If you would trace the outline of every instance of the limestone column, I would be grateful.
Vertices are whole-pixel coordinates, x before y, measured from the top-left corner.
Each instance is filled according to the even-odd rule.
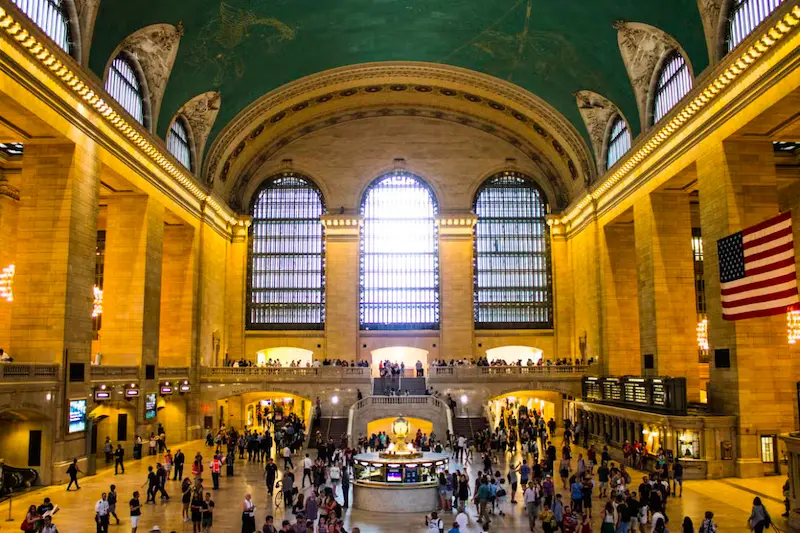
[[[439,216],[438,223],[439,236],[440,300],[440,336],[441,342],[440,355],[444,360],[466,357],[473,353],[474,333],[473,283],[474,277],[473,252],[473,228],[478,219],[473,213],[447,213]]]
[[[601,248],[603,326],[604,355],[602,362],[604,373],[611,376],[630,375],[639,375],[641,371],[639,360],[639,324],[634,229],[631,224],[609,224],[603,230],[604,244]]]
[[[156,365],[158,361],[160,321],[164,219],[164,206],[145,195],[133,194],[115,194],[108,199],[104,283],[104,305],[101,335],[102,365],[142,366],[142,378],[144,373],[144,365]]]
[[[159,352],[158,363],[159,367],[192,367],[192,353],[195,348],[194,344],[196,320],[195,319],[196,253],[197,242],[195,229],[187,225],[165,225],[163,235],[163,248],[161,270],[160,319],[159,334]]]
[[[242,217],[239,224],[233,228],[232,240],[229,249],[226,288],[227,306],[227,326],[228,332],[227,355],[232,360],[237,360],[243,357],[253,359],[256,354],[245,354],[244,340],[247,287],[247,265],[249,248],[248,231],[250,224],[250,217]]]
[[[574,361],[577,355],[574,343],[575,336],[573,323],[574,307],[573,273],[572,264],[566,237],[566,227],[560,223],[560,215],[548,215],[548,222],[550,234],[553,310],[555,345],[555,358],[567,358]],[[583,362],[588,363],[588,359]]]
[[[2,168],[0,172],[0,250],[2,250],[2,259],[0,259],[0,271],[10,268],[13,264],[16,269],[17,231],[20,190],[10,181],[7,168]],[[13,302],[5,299],[0,299],[0,347],[3,347],[15,356],[11,349],[10,343],[11,337],[11,323],[13,307]]]
[[[88,141],[82,145],[62,144],[26,144],[25,149],[18,216],[17,250],[10,351],[18,362],[62,363],[62,358],[72,362],[89,362],[92,336],[92,289],[94,278],[99,182],[99,158],[96,145]]]
[[[693,255],[691,246],[692,228],[689,198],[684,193],[654,192],[641,198],[634,206],[634,224],[638,281],[639,333],[640,340],[641,372],[645,373],[644,354],[652,354],[654,363],[651,375],[680,377],[686,376],[689,401],[700,401],[700,388],[696,334],[696,306]]]
[[[359,318],[359,241],[362,217],[354,215],[323,215],[322,222],[325,226],[326,288],[326,311],[325,316],[326,354],[328,358],[351,360],[358,358]]]
[[[706,142],[696,164],[700,197],[700,216],[703,236],[705,281],[711,361],[710,369],[709,402],[714,412],[736,416],[738,427],[736,431],[736,477],[762,476],[765,468],[761,461],[759,435],[760,431],[786,432],[794,429],[793,410],[796,377],[787,343],[785,314],[739,321],[724,321],[722,317],[717,246],[717,240],[779,214],[773,148],[770,141],[750,141]],[[730,368],[725,365],[715,350],[729,350]]]

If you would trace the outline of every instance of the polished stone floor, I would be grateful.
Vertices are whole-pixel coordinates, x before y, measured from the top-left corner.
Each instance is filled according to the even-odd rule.
[[[146,458],[139,461],[128,461],[125,475],[114,475],[113,469],[106,469],[93,476],[81,479],[81,491],[65,492],[65,486],[45,487],[13,498],[11,522],[2,521],[8,516],[8,501],[0,509],[0,531],[19,531],[19,525],[28,506],[41,503],[46,496],[61,507],[54,521],[61,533],[95,533],[93,505],[110,484],[116,484],[119,496],[122,524],[110,526],[110,532],[130,532],[127,502],[134,490],[139,490],[143,500],[147,466],[156,463]],[[754,496],[761,496],[779,529],[786,530],[786,523],[780,516],[783,511],[781,488],[785,478],[777,477],[685,482],[683,498],[670,498],[667,511],[671,522],[668,526],[673,533],[678,533],[683,516],[689,515],[694,522],[696,532],[705,510],[712,510],[722,531],[744,531]],[[266,514],[274,514],[277,527],[285,515],[283,508],[275,508],[266,497],[262,465],[238,461],[234,478],[222,477],[221,488],[212,494],[216,504],[214,532],[232,532],[241,530],[240,507],[245,493],[250,492],[257,507],[256,524],[260,527]],[[348,532],[357,525],[365,533],[408,533],[425,531],[423,514],[381,514],[349,509],[345,517],[345,525]],[[181,521],[181,506],[178,482],[169,481],[168,489],[173,500],[145,506],[138,532],[148,532],[153,525],[159,525],[163,532],[192,532],[191,524]],[[495,517],[489,530],[500,532],[526,532],[528,528],[522,504],[512,505],[506,502],[506,517]],[[207,465],[210,451],[200,440],[181,445],[189,463],[197,450],[202,452]],[[473,519],[467,531],[471,533],[482,530]],[[599,513],[595,511],[594,531],[599,533]],[[471,480],[480,466],[470,464]],[[633,482],[637,486],[641,479],[641,473],[634,473]],[[594,509],[600,511],[602,504],[595,495]],[[445,516],[446,532],[453,521]],[[506,473],[506,458],[499,469]],[[298,456],[293,462],[297,465],[301,463]],[[205,485],[210,488],[210,478]]]

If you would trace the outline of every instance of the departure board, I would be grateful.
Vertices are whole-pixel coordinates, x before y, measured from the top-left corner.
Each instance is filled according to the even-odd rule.
[[[584,377],[582,383],[583,400],[591,402],[604,403],[640,410],[674,414],[685,414],[687,408],[686,387],[686,378],[673,378],[669,377],[655,378],[631,376],[621,377]],[[797,394],[800,398],[800,384]]]

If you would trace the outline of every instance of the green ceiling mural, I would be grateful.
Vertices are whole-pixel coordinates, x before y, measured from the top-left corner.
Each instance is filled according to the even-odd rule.
[[[174,113],[188,100],[201,92],[220,89],[223,103],[208,144],[238,112],[265,93],[295,79],[327,69],[357,63],[390,60],[431,61],[472,69],[514,82],[546,100],[568,118],[582,135],[587,136],[572,93],[585,88],[609,97],[628,117],[635,134],[639,131],[634,95],[619,53],[613,22],[622,20],[653,24],[673,36],[687,51],[697,74],[707,66],[708,58],[696,0],[332,0],[140,0],[134,1],[102,0],[91,50],[91,67],[100,77],[109,55],[126,36],[144,26],[157,23],[184,24],[184,33],[161,109],[158,133],[163,135]]]

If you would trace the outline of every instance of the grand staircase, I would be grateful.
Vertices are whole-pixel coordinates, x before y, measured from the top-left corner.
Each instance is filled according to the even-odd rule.
[[[381,378],[373,378],[373,396],[384,396],[388,395],[388,389],[393,389],[398,392],[397,395],[405,395],[406,390],[410,396],[418,396],[425,395],[427,385],[424,377],[406,377],[400,378],[396,376],[394,377],[387,377],[385,381]]]
[[[453,431],[456,436],[464,435],[469,438],[474,438],[475,434],[489,427],[488,420],[484,417],[457,417],[453,419]]]
[[[343,417],[322,417],[318,427],[324,439],[330,438],[338,446],[341,442],[342,436],[347,434],[348,419]]]

